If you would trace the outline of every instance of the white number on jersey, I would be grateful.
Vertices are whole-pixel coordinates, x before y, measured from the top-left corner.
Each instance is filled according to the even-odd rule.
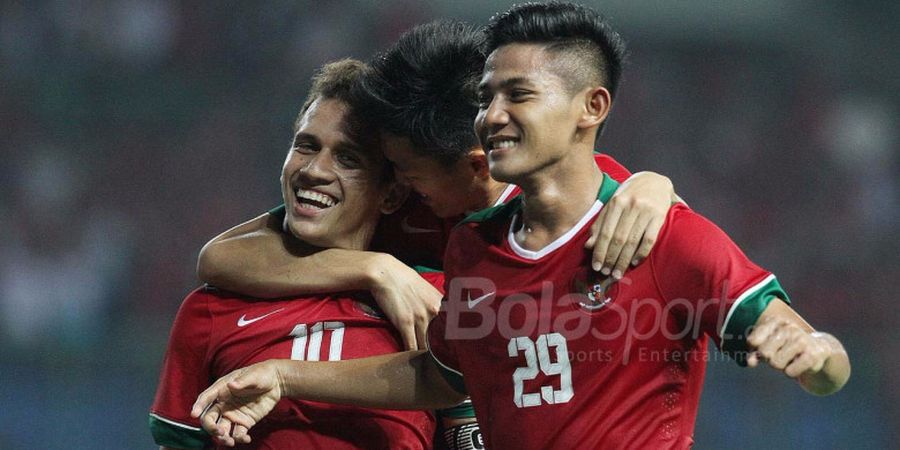
[[[323,335],[326,331],[330,332],[331,336],[327,361],[337,361],[341,359],[341,354],[344,331],[344,322],[318,322],[309,327],[305,324],[297,324],[289,335],[294,337],[292,348],[291,359],[301,361],[321,361],[321,348]]]
[[[528,337],[518,337],[510,339],[508,347],[508,355],[516,358],[521,350],[524,354],[526,367],[517,367],[513,374],[514,394],[514,403],[520,408],[539,406],[543,401],[549,404],[567,403],[574,395],[571,379],[571,369],[565,337],[558,333],[540,334],[535,342]],[[533,380],[537,377],[539,370],[547,376],[559,375],[560,379],[560,389],[554,390],[553,386],[544,385],[540,387],[540,393],[523,393],[525,381]],[[551,363],[549,350],[550,346],[555,349],[556,361]]]

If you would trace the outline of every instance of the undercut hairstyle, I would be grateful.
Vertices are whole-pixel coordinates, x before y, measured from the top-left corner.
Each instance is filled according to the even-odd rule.
[[[353,103],[376,121],[381,130],[410,140],[416,153],[434,159],[444,166],[452,165],[479,144],[473,130],[473,121],[478,111],[477,90],[485,59],[482,33],[465,23],[453,21],[437,21],[418,26],[403,34],[396,43],[385,51],[376,55],[370,63],[370,70],[361,78],[353,95]]]
[[[519,43],[524,44],[532,43],[545,45],[545,50],[556,58],[555,71],[562,77],[570,91],[578,91],[590,86],[604,86],[614,99],[621,75],[622,64],[626,53],[624,41],[601,14],[585,6],[561,2],[529,3],[515,5],[509,10],[494,16],[485,30],[486,37],[485,54],[489,54],[503,45]]]
[[[388,161],[384,158],[379,138],[378,129],[366,118],[367,114],[356,106],[351,100],[351,92],[369,67],[364,63],[358,60],[348,58],[325,64],[320,68],[312,78],[312,84],[302,107],[294,123],[295,134],[304,116],[316,100],[336,100],[345,104],[347,108],[347,113],[341,124],[336,124],[361,151],[366,157],[382,162],[380,178],[381,182],[388,182],[394,180],[394,173]]]

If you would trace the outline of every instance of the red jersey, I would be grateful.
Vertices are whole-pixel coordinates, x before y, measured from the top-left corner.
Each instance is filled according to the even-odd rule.
[[[438,268],[442,267],[444,252],[451,229],[465,217],[463,216],[442,219],[435,216],[429,207],[414,196],[397,212],[383,217],[377,229],[370,250],[391,254],[410,265],[419,265]],[[607,154],[595,153],[594,157],[599,169],[617,181],[623,182],[632,175],[628,170]],[[492,206],[499,206],[520,195],[521,189],[514,185],[509,185]]]
[[[344,360],[403,351],[397,332],[379,313],[372,298],[362,292],[269,301],[246,298],[208,288],[199,288],[186,298],[177,314],[164,360],[159,385],[150,415],[150,426],[157,444],[178,448],[201,448],[212,445],[210,438],[200,427],[199,420],[190,417],[190,410],[198,395],[216,379],[236,369],[270,359],[321,360]],[[370,409],[288,399],[283,399],[253,430],[253,442],[246,448],[299,449],[324,449],[393,448],[416,449],[431,448],[435,424],[434,416],[429,412]],[[440,287],[444,277],[439,273],[425,273],[425,278]]]
[[[588,272],[590,252],[584,249],[592,221],[618,185],[605,176],[597,201],[574,228],[540,251],[523,250],[513,238],[522,206],[520,198],[470,217],[452,232],[445,261],[447,292],[442,310],[429,327],[429,349],[448,382],[470,396],[486,445],[496,448],[537,449],[562,448],[690,448],[707,356],[707,335],[727,352],[745,351],[744,334],[775,296],[788,300],[773,275],[753,264],[719,228],[681,204],[674,205],[647,260],[631,270],[617,284]]]

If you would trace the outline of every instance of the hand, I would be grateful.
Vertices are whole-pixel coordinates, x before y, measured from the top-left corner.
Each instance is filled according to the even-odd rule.
[[[374,298],[388,319],[398,330],[406,350],[424,349],[428,325],[433,317],[438,313],[442,297],[441,293],[414,270],[390,255],[384,255],[383,259],[378,260],[370,290]]]
[[[219,379],[199,395],[191,411],[191,417],[200,418],[202,428],[223,445],[232,447],[237,443],[246,444],[252,441],[248,433],[251,428],[270,412],[281,398],[283,393],[281,377],[277,369],[278,360],[269,360],[236,370]]]
[[[629,264],[637,265],[649,254],[655,243],[674,198],[674,187],[667,177],[651,172],[640,172],[627,179],[600,212],[592,227],[592,237],[587,241],[585,248],[593,248],[592,269],[620,280]]]
[[[754,351],[748,357],[747,364],[751,367],[756,367],[760,361],[766,361],[772,367],[784,373],[789,377],[802,382],[802,378],[816,374],[822,370],[832,355],[834,349],[832,339],[828,334],[807,331],[797,324],[777,317],[762,319],[748,336],[747,343]]]

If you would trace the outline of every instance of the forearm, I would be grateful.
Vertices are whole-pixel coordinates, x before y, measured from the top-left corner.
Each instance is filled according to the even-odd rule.
[[[270,215],[266,214],[230,230],[215,238],[204,246],[200,253],[198,264],[198,275],[204,282],[225,289],[256,297],[267,298],[358,289],[370,289],[377,274],[380,260],[389,256],[378,253],[339,249],[313,250],[280,231],[280,227]]]
[[[799,382],[804,389],[811,394],[823,396],[832,394],[840,390],[847,382],[851,373],[851,367],[847,353],[841,343],[832,335],[825,333],[814,333],[820,338],[826,340],[831,349],[832,354],[827,360],[820,371],[813,373],[802,374],[799,378]]]
[[[452,389],[441,377],[427,353],[422,351],[411,351],[401,353],[351,360],[332,362],[307,362],[287,360],[278,360],[278,371],[281,381],[283,396],[308,400],[375,408],[394,409],[435,409],[453,406],[462,401],[465,397]]]

